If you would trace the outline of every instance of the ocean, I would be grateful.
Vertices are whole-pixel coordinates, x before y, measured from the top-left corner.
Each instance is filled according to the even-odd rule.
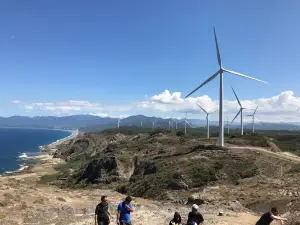
[[[50,144],[58,140],[66,137],[72,134],[68,131],[58,130],[43,129],[11,128],[0,128],[0,174],[6,171],[13,171],[22,169],[22,159],[28,156],[37,155],[40,151],[40,146]]]

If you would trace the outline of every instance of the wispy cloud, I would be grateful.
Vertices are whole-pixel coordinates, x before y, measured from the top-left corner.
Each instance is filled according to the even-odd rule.
[[[127,105],[125,106],[108,106],[102,105],[98,103],[92,103],[88,101],[87,101],[68,100],[70,101],[58,102],[45,102],[27,103],[20,101],[13,101],[13,103],[21,105],[23,105],[26,110],[41,110],[48,111],[63,112],[67,113],[68,112],[72,113],[81,112],[89,112],[110,111],[126,111],[131,109],[132,107]]]

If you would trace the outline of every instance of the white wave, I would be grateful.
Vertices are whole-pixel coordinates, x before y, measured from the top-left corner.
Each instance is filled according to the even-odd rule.
[[[24,165],[23,165],[22,164],[18,170],[19,171],[21,171],[29,167]]]
[[[22,153],[19,157],[18,155],[18,158],[28,158],[27,154],[26,153]]]

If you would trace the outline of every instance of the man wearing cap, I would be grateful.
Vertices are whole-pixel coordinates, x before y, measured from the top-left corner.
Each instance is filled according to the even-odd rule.
[[[198,213],[199,206],[195,204],[192,207],[192,211],[188,214],[188,218],[187,225],[202,225],[204,221],[203,217],[199,211]]]

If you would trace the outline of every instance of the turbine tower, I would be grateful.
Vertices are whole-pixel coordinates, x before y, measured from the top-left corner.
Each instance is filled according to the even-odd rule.
[[[209,115],[213,112],[209,113],[203,108],[198,104],[197,104],[204,112],[205,114],[206,112],[206,116],[207,128],[207,138],[209,139],[210,138],[209,127]]]
[[[218,63],[219,65],[219,70],[216,72],[204,82],[190,93],[185,98],[189,97],[191,95],[199,89],[211,81],[219,75],[220,75],[220,87],[219,106],[219,146],[224,146],[224,129],[223,110],[223,101],[224,97],[223,88],[223,76],[224,72],[230,73],[235,75],[265,83],[267,83],[267,82],[239,73],[229,70],[223,68],[217,38],[216,33],[214,27],[214,35],[216,47]]]
[[[140,126],[143,127],[143,124],[141,120],[140,122]]]
[[[242,107],[241,103],[236,94],[233,88],[232,89],[233,91],[238,103],[240,107],[240,109],[234,118],[231,123],[232,124],[236,118],[237,118],[240,113],[241,115],[241,134],[243,137],[243,110],[247,108]]]
[[[252,115],[248,115],[246,116],[251,116],[252,118],[252,133],[255,133],[254,127],[255,129],[254,125],[255,127],[255,118],[256,120],[255,114],[257,110],[258,106],[257,106],[253,114]]]

